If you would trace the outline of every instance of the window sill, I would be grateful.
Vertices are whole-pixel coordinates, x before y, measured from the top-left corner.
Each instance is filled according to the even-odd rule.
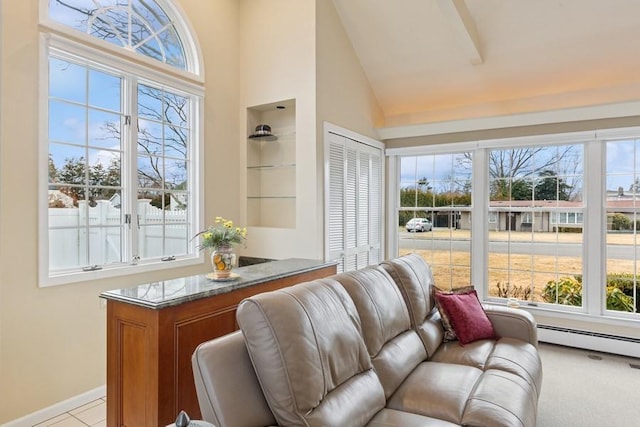
[[[583,329],[587,324],[601,325],[604,327],[612,327],[637,328],[640,324],[640,320],[635,313],[621,313],[615,316],[615,312],[608,312],[604,314],[596,315],[587,313],[580,308],[575,308],[575,311],[568,311],[566,308],[562,309],[549,306],[533,306],[521,303],[519,309],[528,311],[539,321],[540,318],[544,318],[546,323],[551,319],[556,320],[559,324],[566,325],[567,323],[578,322]],[[486,300],[485,303],[496,305],[507,305],[494,300]]]
[[[39,287],[46,287],[70,284],[95,280],[105,279],[150,272],[155,272],[161,270],[166,270],[195,265],[202,264],[204,259],[203,255],[177,259],[173,261],[159,261],[141,262],[135,265],[122,264],[117,266],[104,267],[102,270],[69,272],[50,276],[41,273]]]

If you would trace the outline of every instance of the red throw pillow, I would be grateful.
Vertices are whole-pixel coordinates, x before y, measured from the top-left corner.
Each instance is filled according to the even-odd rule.
[[[467,293],[472,290],[474,290],[474,286],[468,286],[452,289],[454,290],[447,291],[440,289],[435,286],[431,286],[431,292],[433,300],[440,314],[441,321],[444,329],[444,335],[443,342],[456,341],[458,339],[447,314],[441,307],[437,297],[438,294],[454,294]]]
[[[463,345],[481,339],[492,339],[496,338],[494,330],[492,325],[480,303],[475,290],[462,293],[436,293],[436,297],[439,307],[448,319],[459,341]]]

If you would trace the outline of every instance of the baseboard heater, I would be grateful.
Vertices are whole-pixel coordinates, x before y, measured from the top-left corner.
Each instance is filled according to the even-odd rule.
[[[541,324],[538,324],[538,338],[540,342],[544,342],[591,350],[640,358],[640,338],[627,337],[601,333],[554,326]]]

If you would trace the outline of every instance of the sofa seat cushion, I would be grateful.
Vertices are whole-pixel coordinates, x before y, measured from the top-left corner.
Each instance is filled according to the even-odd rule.
[[[448,427],[454,427],[460,425],[446,421],[421,415],[385,408],[376,414],[374,418],[367,424],[367,427]]]
[[[536,347],[530,343],[517,339],[504,337],[497,341],[492,351],[485,364],[485,370],[499,370],[512,373],[522,378],[532,386],[539,397],[542,384],[542,365],[540,357]]]
[[[529,343],[513,338],[504,337],[497,340],[481,340],[462,346],[457,341],[444,343],[430,360],[435,362],[468,365],[485,371],[492,369],[508,372],[519,376],[530,384],[538,396],[540,392],[542,383],[542,364],[536,347]]]
[[[537,396],[530,384],[520,377],[511,373],[497,370],[489,370],[484,372],[470,396],[461,422],[462,425],[475,426],[508,427],[536,427]]]
[[[384,390],[374,370],[360,331],[360,321],[353,302],[343,287],[336,280],[320,279],[276,291],[259,294],[241,302],[237,311],[237,319],[244,336],[248,352],[267,402],[279,425],[298,426],[314,426],[341,425],[364,426],[385,404]]]
[[[441,420],[458,425],[472,426],[511,427],[535,427],[538,396],[533,386],[518,375],[495,369],[484,371],[469,366],[439,363],[428,361],[418,366],[387,402],[387,408]]]
[[[463,346],[457,341],[448,342],[442,343],[430,360],[436,362],[457,364],[471,366],[479,369],[484,370],[486,362],[493,351],[497,341],[490,339],[485,339],[476,341]]]
[[[443,420],[453,423],[460,424],[468,398],[472,393],[479,379],[483,374],[482,370],[468,366],[441,363],[428,361],[421,364],[415,369],[393,395],[387,400],[387,408],[413,413]]]

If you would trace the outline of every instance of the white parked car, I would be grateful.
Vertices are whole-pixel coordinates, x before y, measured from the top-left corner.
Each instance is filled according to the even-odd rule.
[[[432,231],[432,224],[430,220],[426,218],[413,218],[407,222],[405,227],[408,232],[415,231],[415,232]]]

